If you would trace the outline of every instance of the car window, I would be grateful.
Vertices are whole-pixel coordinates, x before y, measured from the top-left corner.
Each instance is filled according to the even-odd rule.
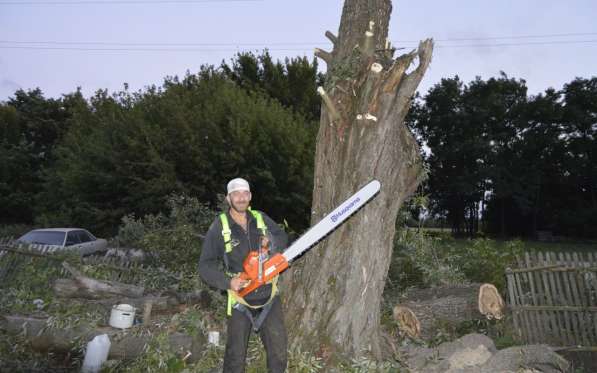
[[[94,241],[98,239],[92,234],[90,232],[86,230],[83,231],[91,238],[91,241]]]
[[[82,230],[80,231],[76,231],[77,235],[78,236],[81,243],[89,242],[93,240],[91,238],[86,231],[82,231]]]
[[[19,238],[19,241],[35,244],[54,245],[62,246],[64,242],[65,232],[53,231],[32,231]]]
[[[77,231],[69,231],[67,235],[66,246],[68,246],[78,244],[81,242],[79,237],[77,233]]]

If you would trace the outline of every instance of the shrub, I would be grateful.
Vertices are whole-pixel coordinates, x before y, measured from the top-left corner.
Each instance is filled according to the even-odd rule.
[[[216,213],[207,206],[199,202],[196,198],[183,195],[172,194],[167,201],[169,211],[168,215],[159,214],[155,215],[151,214],[138,219],[131,215],[123,217],[117,240],[119,245],[136,247],[144,250],[152,261],[168,269],[176,271],[196,271],[196,266],[200,255],[201,241],[201,233],[206,231],[211,223]]]
[[[502,293],[505,288],[505,269],[513,265],[516,257],[522,253],[523,245],[521,241],[516,240],[501,242],[489,239],[481,238],[469,240],[457,240],[446,237],[434,235],[422,230],[404,228],[398,231],[396,237],[393,258],[388,277],[389,287],[395,289],[402,290],[410,286],[426,287],[455,284],[466,282],[493,283]]]
[[[480,239],[467,240],[463,248],[459,249],[448,245],[449,249],[448,251],[459,257],[462,270],[470,281],[484,283],[493,283],[502,293],[505,289],[506,282],[505,275],[505,269],[514,265],[516,256],[522,254],[523,250],[523,243],[519,240],[507,241],[501,244],[494,240],[479,238]]]
[[[415,230],[404,228],[397,232],[394,251],[394,259],[391,266],[388,278],[392,284],[402,290],[410,286],[425,286],[430,287],[434,286],[456,284],[465,282],[465,276],[458,266],[458,262],[449,256],[445,255],[445,251],[442,246],[442,239],[430,236],[422,230]]]
[[[0,226],[0,239],[5,238],[13,238],[15,239],[26,233],[34,227],[28,225],[22,224],[13,224],[11,225],[6,225]]]

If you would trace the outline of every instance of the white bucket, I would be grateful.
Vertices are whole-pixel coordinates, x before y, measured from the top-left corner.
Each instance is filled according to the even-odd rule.
[[[133,324],[136,309],[132,306],[128,304],[120,304],[112,307],[111,313],[111,317],[110,315],[109,325],[115,328],[119,328],[124,329],[131,327]]]

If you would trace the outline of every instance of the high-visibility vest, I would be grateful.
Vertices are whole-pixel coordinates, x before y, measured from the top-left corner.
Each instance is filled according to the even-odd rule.
[[[277,287],[278,275],[268,282],[272,284],[272,289],[271,296],[265,304],[258,306],[253,306],[249,304],[236,292],[230,289],[227,290],[228,295],[227,310],[227,315],[230,316],[232,312],[232,308],[234,304],[239,303],[249,308],[256,309],[262,308],[271,302],[277,293],[278,289]],[[222,213],[220,216],[222,227],[222,233],[225,249],[225,259],[226,269],[228,272],[228,262],[226,255],[232,251],[231,232],[230,227],[226,213]],[[257,227],[261,232],[263,236],[267,236],[267,227],[260,212],[249,209],[252,216],[256,219]],[[233,277],[238,274],[227,272],[227,274]]]

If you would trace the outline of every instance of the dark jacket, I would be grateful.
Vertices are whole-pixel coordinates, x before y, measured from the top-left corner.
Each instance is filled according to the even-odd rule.
[[[231,232],[232,250],[227,256],[228,268],[225,268],[225,248],[220,217],[218,216],[211,225],[205,237],[199,263],[199,274],[206,283],[221,290],[229,289],[231,276],[227,275],[226,272],[239,273],[243,271],[243,262],[250,250],[255,250],[259,248],[261,232],[257,227],[257,222],[251,213],[247,212],[248,222],[247,232],[233,220],[228,212],[227,216]],[[288,239],[286,233],[270,218],[265,213],[261,212],[268,231],[270,243],[270,253],[281,252],[286,248]],[[265,285],[248,294],[244,299],[249,303],[254,305],[264,303],[271,296],[271,285]]]

